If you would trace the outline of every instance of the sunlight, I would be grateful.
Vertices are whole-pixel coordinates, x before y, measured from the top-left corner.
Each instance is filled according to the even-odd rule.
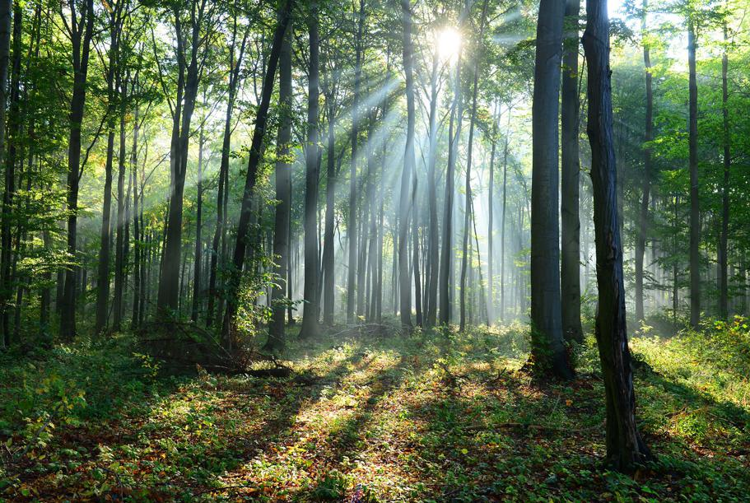
[[[436,48],[441,59],[447,61],[455,59],[458,55],[461,45],[461,35],[458,30],[452,27],[447,27],[436,33]]]

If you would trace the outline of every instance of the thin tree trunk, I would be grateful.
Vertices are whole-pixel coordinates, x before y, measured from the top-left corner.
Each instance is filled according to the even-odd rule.
[[[127,221],[125,207],[125,187],[126,159],[126,133],[125,129],[126,97],[127,82],[120,81],[119,86],[122,91],[120,97],[121,101],[120,112],[118,179],[117,192],[118,196],[117,207],[117,228],[114,287],[113,310],[113,331],[118,332],[121,328],[122,320],[125,277],[125,249],[127,241],[125,234]]]
[[[449,125],[449,147],[445,186],[442,250],[440,256],[439,287],[439,325],[446,326],[451,322],[451,310],[452,300],[451,293],[452,261],[451,257],[452,251],[454,216],[453,208],[455,187],[455,168],[458,144],[460,137],[463,114],[463,101],[461,97],[460,75],[461,71],[461,47],[455,61],[456,68],[453,80],[454,94]]]
[[[196,225],[196,233],[194,255],[193,288],[193,294],[191,314],[191,319],[194,323],[198,323],[202,300],[202,285],[201,281],[202,265],[202,237],[203,175],[204,149],[206,140],[205,135],[205,129],[203,124],[201,124],[199,135],[199,149],[197,178]],[[204,93],[204,107],[206,104],[205,91]]]
[[[358,234],[357,223],[357,174],[359,122],[360,118],[359,107],[362,65],[362,44],[365,20],[365,0],[360,0],[357,34],[355,41],[355,74],[352,110],[352,144],[350,174],[350,187],[348,225],[347,233],[348,243],[347,304],[346,302],[347,324],[354,324],[355,308],[355,296],[358,253],[357,244]]]
[[[5,160],[6,142],[6,109],[8,101],[8,77],[10,62],[11,28],[11,20],[13,8],[13,0],[1,0],[0,5],[0,164],[5,166],[5,187],[3,193],[1,243],[0,262],[2,269],[0,273],[0,329],[2,333],[0,340],[0,348],[7,347],[11,344],[11,336],[9,322],[8,301],[12,290],[11,279],[12,244],[11,217],[12,206],[15,193],[15,159],[9,154]],[[18,77],[14,75],[11,92],[11,129],[16,129],[14,122],[19,122],[13,116],[18,114],[17,105],[14,101],[13,96],[18,96]],[[20,53],[17,49],[16,37],[14,32],[14,53],[13,72],[15,75],[16,58],[20,62]],[[21,21],[17,8],[13,21],[14,29],[16,24],[20,25]],[[14,143],[11,130],[10,144]],[[17,44],[20,48],[20,38]]]
[[[460,326],[459,331],[464,332],[466,325],[466,282],[467,268],[469,261],[469,252],[468,248],[471,229],[472,210],[473,206],[472,199],[471,174],[473,147],[473,142],[476,118],[478,93],[479,64],[481,59],[482,51],[480,49],[475,57],[473,72],[473,88],[471,116],[469,126],[469,132],[466,175],[465,182],[465,202],[464,223],[463,250],[461,267],[460,290]],[[480,44],[483,39],[488,0],[485,0],[483,7],[479,35]]]
[[[415,121],[415,104],[413,75],[412,18],[410,0],[401,0],[403,31],[403,59],[405,74],[407,106],[407,131],[404,164],[400,186],[400,199],[398,219],[399,227],[399,246],[398,251],[400,299],[399,303],[401,323],[403,329],[410,331],[412,327],[411,318],[411,285],[408,261],[408,245],[410,214],[410,200],[409,187],[415,162],[414,147]]]
[[[725,47],[722,57],[722,101],[723,123],[723,173],[722,196],[722,210],[721,233],[719,246],[720,268],[720,294],[719,311],[722,318],[727,319],[729,314],[728,303],[728,244],[730,209],[729,191],[730,187],[731,153],[731,134],[729,117],[728,92],[728,34],[727,23],[725,18],[723,29]]]
[[[627,337],[622,247],[617,210],[617,179],[612,130],[612,112],[609,47],[609,23],[607,13],[607,0],[587,0],[587,29],[582,39],[588,63],[588,93],[589,105],[588,131],[592,156],[592,178],[594,194],[594,217],[596,238],[599,305],[596,323],[596,334],[604,379],[606,400],[606,441],[608,462],[616,469],[632,473],[638,465],[653,458],[637,430],[632,369]]]
[[[439,53],[436,47],[433,53],[430,87],[430,113],[429,117],[430,131],[428,162],[428,194],[429,216],[428,261],[427,267],[429,279],[427,289],[427,310],[426,323],[427,327],[435,327],[437,320],[438,303],[439,261],[439,235],[437,205],[436,171],[438,140],[437,110],[438,106],[438,75]]]
[[[506,255],[506,222],[507,200],[507,169],[509,149],[510,124],[512,113],[510,107],[508,110],[508,122],[504,144],[503,164],[502,199],[501,226],[500,257],[500,316],[502,321],[506,322],[505,295],[506,290],[505,285]]]
[[[489,169],[489,186],[488,193],[489,197],[488,206],[488,293],[489,298],[487,306],[488,312],[488,325],[492,325],[495,321],[494,314],[494,235],[494,219],[495,163],[497,144],[498,123],[500,120],[500,103],[496,102],[493,117],[491,134],[491,151]]]
[[[650,185],[652,154],[650,143],[653,139],[653,92],[650,53],[650,47],[646,41],[647,33],[648,0],[643,0],[642,37],[644,41],[643,54],[645,70],[646,102],[645,137],[646,146],[644,150],[644,170],[642,184],[642,193],[639,222],[636,239],[635,254],[635,273],[636,277],[635,296],[636,320],[643,320],[645,315],[644,306],[644,260],[648,221],[648,213],[650,193]]]
[[[690,257],[689,265],[690,269],[690,322],[693,328],[698,329],[701,315],[700,254],[700,217],[698,167],[698,93],[697,86],[696,53],[697,46],[695,28],[695,15],[691,13],[688,20],[688,47],[689,69],[689,155],[690,189]]]

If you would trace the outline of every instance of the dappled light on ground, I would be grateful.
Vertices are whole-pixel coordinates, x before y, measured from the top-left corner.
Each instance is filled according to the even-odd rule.
[[[464,335],[416,333],[412,336],[328,338],[291,348],[285,357],[295,373],[287,379],[214,376],[200,370],[196,377],[166,378],[144,375],[145,388],[127,402],[110,409],[96,421],[69,422],[53,429],[43,446],[35,442],[14,465],[4,465],[2,494],[15,500],[126,499],[137,501],[298,501],[343,500],[359,486],[371,501],[471,501],[575,499],[590,501],[624,500],[711,499],[717,495],[740,497],[748,491],[748,433],[747,380],[734,376],[734,371],[708,356],[696,358],[689,335],[672,339],[642,337],[634,340],[642,428],[661,461],[638,472],[633,479],[603,470],[604,441],[603,386],[597,372],[595,348],[590,343],[578,353],[579,378],[569,383],[541,383],[521,368],[527,358],[523,326],[475,331]],[[21,433],[12,437],[22,443]]]

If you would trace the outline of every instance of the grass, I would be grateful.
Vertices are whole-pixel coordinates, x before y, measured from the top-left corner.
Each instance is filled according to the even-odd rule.
[[[705,333],[684,332],[667,340],[644,330],[632,341],[641,430],[660,461],[628,477],[604,470],[603,389],[594,344],[590,339],[577,355],[579,378],[569,383],[541,383],[521,369],[527,354],[526,327],[519,325],[460,334],[415,333],[412,337],[332,334],[314,342],[294,343],[283,356],[295,372],[288,380],[216,376],[200,371],[195,376],[163,377],[158,362],[137,353],[125,336],[99,346],[89,344],[0,361],[0,438],[4,443],[0,472],[0,498],[15,501],[111,500],[124,501],[342,501],[360,487],[367,501],[743,501],[750,492],[750,405],[750,334],[744,319],[732,323],[708,326]]]

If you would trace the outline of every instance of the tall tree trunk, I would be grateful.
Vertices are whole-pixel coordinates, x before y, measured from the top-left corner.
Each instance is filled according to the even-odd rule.
[[[202,300],[202,284],[201,280],[202,268],[202,234],[203,178],[204,148],[206,142],[204,125],[201,124],[199,136],[199,152],[198,161],[196,207],[196,234],[194,254],[193,289],[193,294],[191,314],[191,319],[194,323],[198,323]],[[204,106],[206,105],[205,92],[204,94]]]
[[[68,218],[67,241],[67,252],[71,261],[77,261],[77,220],[80,174],[82,125],[85,111],[88,69],[91,44],[94,32],[94,13],[93,0],[86,0],[79,5],[78,15],[72,12],[70,20],[74,78],[69,117],[70,128],[68,142],[67,201]],[[72,341],[76,334],[76,279],[78,268],[75,264],[66,269],[60,309],[61,314],[60,327],[60,334],[63,340]]]
[[[214,320],[217,291],[216,287],[220,254],[224,256],[220,247],[225,234],[226,222],[226,214],[225,210],[228,190],[229,166],[231,152],[232,120],[239,80],[239,73],[242,67],[243,60],[249,29],[246,29],[237,54],[236,55],[238,26],[237,17],[236,0],[235,1],[233,15],[233,34],[230,46],[228,97],[226,108],[224,126],[218,185],[216,216],[216,224],[212,244],[212,248],[210,260],[208,288],[208,299],[206,325],[211,328]],[[221,313],[221,307],[217,310]]]
[[[512,111],[509,107],[508,112],[508,123],[504,143],[503,166],[502,195],[501,228],[500,251],[500,314],[501,320],[506,321],[506,311],[505,307],[506,303],[505,294],[506,290],[505,285],[506,255],[506,222],[507,200],[507,169],[509,149],[510,123]]]
[[[465,200],[464,223],[463,249],[461,266],[460,291],[460,326],[459,330],[463,332],[466,326],[466,281],[467,269],[469,262],[469,238],[471,230],[472,208],[473,208],[472,197],[471,176],[473,144],[477,107],[478,91],[479,66],[483,50],[479,49],[475,57],[473,72],[473,86],[472,105],[469,129],[466,176],[465,181]],[[485,0],[483,7],[479,35],[479,43],[482,45],[488,1],[489,0]]]
[[[419,226],[419,212],[416,204],[418,184],[416,169],[414,169],[412,175],[412,194],[411,198],[412,224],[412,261],[414,273],[416,321],[416,326],[420,327],[423,326],[422,292],[420,269]]]
[[[252,217],[253,195],[257,179],[257,172],[261,157],[263,141],[267,125],[268,113],[271,97],[273,93],[275,77],[285,33],[290,20],[294,0],[286,0],[284,6],[279,14],[279,20],[274,32],[270,54],[268,58],[260,103],[257,111],[249,155],[247,171],[233,258],[233,266],[230,272],[226,309],[222,326],[222,342],[227,350],[233,351],[234,347],[235,317],[237,309],[237,300],[248,241],[248,234]]]
[[[140,220],[139,196],[138,173],[138,164],[139,132],[140,128],[139,109],[137,102],[136,104],[134,114],[133,138],[130,161],[132,182],[133,203],[133,238],[134,242],[133,249],[133,277],[134,281],[133,288],[133,308],[131,322],[131,330],[137,328],[140,324],[141,294],[141,274],[143,251],[143,231]]]
[[[452,251],[454,218],[453,209],[455,186],[455,168],[458,144],[460,137],[463,114],[463,101],[461,97],[461,47],[455,61],[456,68],[453,79],[454,95],[451,107],[451,114],[449,124],[449,142],[448,161],[446,173],[444,205],[442,250],[440,256],[439,287],[439,309],[438,316],[440,325],[447,326],[451,320],[451,290],[452,262],[451,255]]]
[[[399,227],[399,246],[398,251],[400,296],[399,300],[401,324],[405,330],[410,331],[412,326],[411,319],[411,285],[408,261],[408,245],[410,214],[410,202],[409,185],[411,181],[415,160],[414,144],[415,124],[415,104],[413,74],[412,16],[410,0],[401,0],[403,31],[403,59],[405,74],[407,106],[407,131],[404,162],[400,186],[400,199],[398,219]]]
[[[306,184],[304,226],[305,235],[304,246],[305,271],[304,280],[304,296],[305,304],[300,334],[300,338],[310,338],[315,336],[319,333],[318,271],[318,244],[316,228],[319,173],[318,143],[319,99],[319,13],[317,0],[312,0],[309,5],[310,9],[308,23],[310,50],[308,82],[308,103],[306,155]],[[350,263],[350,268],[355,264]]]
[[[560,73],[564,12],[564,2],[552,0],[541,0],[537,30],[536,62],[535,66],[532,120],[533,148],[531,234],[531,296],[532,358],[540,370],[564,378],[570,378],[573,374],[566,357],[563,341],[561,306],[559,256],[559,137],[558,132],[559,115]]]
[[[121,328],[122,322],[125,279],[125,253],[127,244],[126,233],[126,221],[127,223],[125,204],[126,199],[125,194],[126,154],[127,150],[126,141],[125,119],[126,109],[126,96],[127,82],[120,82],[119,86],[122,91],[120,95],[120,118],[118,176],[117,192],[118,196],[117,207],[117,231],[115,259],[115,273],[113,307],[113,330],[117,333]]]
[[[579,138],[579,117],[580,109],[578,85],[579,64],[578,59],[579,35],[578,24],[580,12],[580,0],[568,0],[565,11],[566,35],[563,42],[564,46],[562,81],[562,95],[561,124],[562,130],[561,209],[562,250],[561,265],[561,292],[563,300],[562,313],[563,333],[566,341],[581,343],[583,339],[583,332],[581,324],[580,247],[579,193],[580,181]]]
[[[178,80],[177,87],[177,96],[173,113],[173,123],[170,153],[170,186],[169,213],[163,263],[161,269],[157,301],[157,316],[164,321],[171,321],[179,309],[180,273],[182,242],[183,198],[188,157],[191,123],[200,82],[201,72],[199,61],[199,54],[206,49],[206,40],[201,29],[205,29],[207,5],[206,0],[192,0],[190,7],[192,8],[187,41],[183,32],[180,5],[174,5],[174,22],[177,39]]]
[[[335,158],[335,110],[333,93],[326,94],[326,102],[328,109],[328,133],[327,156],[326,199],[323,260],[324,280],[323,297],[324,301],[323,322],[326,326],[332,326],[334,322],[335,292],[335,263],[334,222],[336,181]]]
[[[652,154],[650,143],[653,139],[653,92],[650,53],[650,49],[647,39],[648,0],[643,0],[642,9],[642,37],[644,41],[643,54],[645,70],[646,104],[645,135],[644,140],[646,144],[644,151],[644,169],[642,183],[642,192],[639,221],[636,239],[635,254],[635,273],[636,277],[635,298],[636,320],[644,320],[644,260],[648,221],[648,211],[649,207]]]
[[[609,22],[607,14],[607,0],[587,0],[587,29],[582,39],[588,64],[588,132],[592,155],[592,177],[594,197],[594,217],[596,238],[599,305],[596,323],[596,334],[604,379],[606,400],[606,440],[608,461],[616,469],[629,472],[652,457],[637,429],[632,369],[627,337],[622,247],[617,210],[617,171],[615,161],[612,128],[613,123],[609,55]]]
[[[727,23],[725,18],[723,29],[725,47],[722,57],[722,101],[723,123],[723,173],[722,196],[722,210],[721,233],[719,246],[720,270],[720,292],[719,311],[722,318],[727,319],[729,314],[728,303],[728,243],[730,208],[729,194],[730,186],[731,152],[731,136],[728,101],[728,34]]]
[[[15,160],[11,154],[5,159],[6,143],[6,109],[8,101],[8,76],[10,63],[11,21],[13,6],[12,0],[1,0],[0,5],[0,164],[5,166],[5,186],[3,194],[2,217],[0,264],[2,268],[0,275],[0,329],[2,333],[0,340],[0,348],[7,347],[11,344],[11,336],[9,322],[8,300],[12,290],[11,279],[12,244],[11,227],[11,218],[12,206],[15,193]],[[18,51],[14,32],[14,71],[15,69],[15,59],[19,58],[20,66],[20,52]],[[17,107],[11,97],[11,121],[17,113]],[[15,9],[13,25],[21,22],[19,9]],[[10,94],[18,96],[17,85],[13,85]],[[19,83],[18,78],[14,76],[15,84]],[[14,140],[11,133],[11,143]],[[17,45],[20,47],[20,38]],[[11,129],[15,128],[11,123]]]
[[[439,236],[437,204],[436,170],[438,139],[437,109],[438,105],[438,80],[439,52],[436,47],[433,52],[433,57],[430,82],[429,142],[428,163],[428,194],[429,216],[428,245],[428,257],[426,269],[428,276],[426,325],[433,328],[436,324],[438,307],[437,302],[438,296],[439,266]]]
[[[276,278],[272,292],[272,318],[269,327],[269,338],[265,348],[273,351],[282,349],[284,345],[284,331],[286,308],[284,304],[289,265],[289,231],[291,207],[291,176],[290,149],[293,106],[292,73],[292,30],[291,23],[287,30],[281,47],[279,90],[280,124],[277,143],[278,153],[275,169],[276,199],[279,201],[275,209],[273,253],[276,258],[274,270]]]
[[[491,151],[489,167],[488,212],[488,297],[489,297],[487,306],[488,312],[488,325],[492,325],[495,321],[494,316],[494,227],[494,217],[495,163],[497,142],[498,124],[500,120],[500,103],[496,102],[493,116],[491,134]]]
[[[697,48],[694,13],[690,13],[688,21],[688,47],[689,69],[689,160],[690,182],[690,258],[689,262],[690,272],[690,322],[694,329],[699,327],[701,313],[700,256],[700,217],[698,167],[698,93],[697,86],[696,53]]]
[[[358,236],[357,223],[357,177],[359,122],[360,118],[359,107],[362,65],[362,47],[365,19],[365,0],[360,0],[357,34],[355,41],[355,75],[352,111],[352,147],[351,156],[349,210],[347,235],[348,239],[348,262],[346,311],[348,324],[354,323],[355,317],[355,299],[358,252],[357,243]]]

